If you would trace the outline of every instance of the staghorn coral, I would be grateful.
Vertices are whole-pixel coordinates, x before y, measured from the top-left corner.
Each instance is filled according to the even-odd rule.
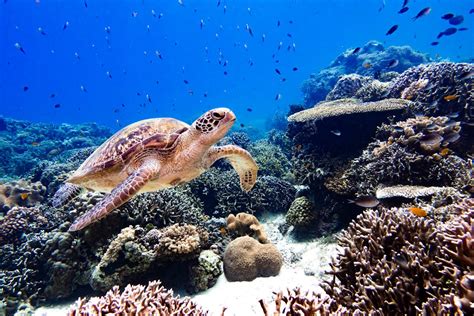
[[[397,314],[418,314],[422,312],[429,314],[450,314],[460,309],[468,310],[466,304],[456,305],[455,295],[463,295],[463,277],[472,271],[474,255],[471,245],[474,214],[472,208],[473,200],[465,200],[458,205],[464,215],[440,225],[429,219],[416,217],[401,209],[366,210],[337,238],[341,249],[340,253],[331,265],[330,273],[334,276],[333,280],[323,283],[324,289],[334,300],[352,313]]]
[[[287,118],[291,122],[304,122],[314,120],[322,120],[326,118],[343,116],[344,115],[350,115],[363,113],[399,111],[407,108],[409,104],[408,101],[400,99],[388,99],[380,101],[363,103],[353,99],[340,99],[340,100],[320,102],[315,107],[292,114]]]
[[[43,215],[40,209],[35,207],[31,208],[19,207],[13,207],[4,217],[0,219],[0,246],[9,243],[17,243],[21,242],[23,234],[37,230],[43,227],[47,224],[47,219]]]
[[[278,275],[284,260],[276,247],[272,244],[262,244],[251,237],[247,236],[242,237],[239,237],[229,243],[224,254],[224,273],[228,281],[251,281],[258,277],[265,277]]]
[[[122,293],[119,291],[119,287],[115,286],[102,297],[95,297],[88,300],[84,299],[79,299],[74,306],[72,306],[68,312],[69,316],[80,315],[105,314],[124,315],[185,315],[208,315],[205,311],[188,298],[182,298],[175,296],[171,290],[166,290],[159,281],[151,281],[146,287],[141,285],[127,285]]]
[[[40,182],[36,182],[32,183],[29,181],[21,180],[2,183],[0,183],[0,211],[6,212],[13,207],[17,206],[26,207],[33,207],[37,205],[43,201],[46,194],[46,189]]]
[[[256,217],[250,214],[244,213],[239,213],[236,215],[230,214],[227,218],[227,229],[230,231],[235,231],[240,236],[249,235],[247,236],[255,237],[261,243],[269,243],[265,230]]]
[[[212,250],[203,250],[199,255],[198,260],[198,264],[190,268],[190,291],[194,293],[206,290],[210,288],[217,283],[217,279],[222,273],[222,266],[221,268],[222,261],[221,257]]]

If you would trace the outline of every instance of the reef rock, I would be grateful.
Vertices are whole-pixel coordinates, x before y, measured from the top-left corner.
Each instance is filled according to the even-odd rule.
[[[263,227],[255,216],[245,213],[239,213],[236,215],[230,214],[227,218],[227,229],[230,231],[236,231],[239,236],[243,236],[245,235],[258,238],[256,239],[261,243],[268,243],[269,241]]]
[[[28,181],[24,180],[18,180],[4,183],[0,183],[0,211],[6,213],[10,209],[15,206],[26,207],[33,207],[37,205],[43,201],[46,194],[46,188],[39,182],[32,183]]]
[[[198,260],[198,264],[192,267],[190,273],[190,290],[194,293],[206,290],[210,288],[216,284],[218,278],[222,273],[222,261],[221,257],[211,250],[203,250],[199,255]]]

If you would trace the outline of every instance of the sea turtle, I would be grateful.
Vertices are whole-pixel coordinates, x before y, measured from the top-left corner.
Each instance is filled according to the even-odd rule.
[[[234,145],[214,146],[231,128],[236,119],[235,114],[227,108],[217,108],[207,112],[197,119],[191,126],[174,118],[156,118],[139,121],[120,130],[94,151],[71,176],[64,187],[60,188],[53,199],[53,205],[58,205],[67,200],[67,196],[78,192],[77,186],[97,191],[110,192],[88,212],[76,219],[68,231],[77,231],[104,217],[138,193],[154,191],[178,185],[194,179],[205,171],[218,159],[227,158],[240,177],[241,188],[248,192],[255,185],[258,168],[254,160],[246,150]]]

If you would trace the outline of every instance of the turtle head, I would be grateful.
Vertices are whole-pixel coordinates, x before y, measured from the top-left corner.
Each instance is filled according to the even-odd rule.
[[[230,109],[226,108],[218,108],[207,111],[192,124],[192,128],[198,133],[200,141],[203,143],[211,145],[215,143],[221,139],[230,129],[234,123],[236,119],[235,115]]]

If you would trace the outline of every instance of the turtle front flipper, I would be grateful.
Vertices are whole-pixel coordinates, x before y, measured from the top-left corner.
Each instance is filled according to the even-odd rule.
[[[58,208],[66,204],[72,200],[80,194],[83,190],[84,189],[74,184],[68,183],[63,183],[59,188],[54,195],[52,199],[52,203],[53,207]]]
[[[212,165],[215,161],[222,158],[226,158],[231,164],[238,174],[240,178],[240,184],[242,189],[246,192],[250,191],[254,185],[257,177],[258,167],[256,163],[252,157],[249,152],[237,146],[233,145],[227,145],[225,146],[218,146],[214,147],[209,150],[208,161],[208,167]]]
[[[147,182],[158,174],[160,166],[159,162],[153,159],[145,161],[145,162],[123,182],[114,189],[88,212],[81,216],[73,223],[69,229],[69,231],[76,231],[80,230],[104,217],[117,208],[126,202],[136,194]]]

